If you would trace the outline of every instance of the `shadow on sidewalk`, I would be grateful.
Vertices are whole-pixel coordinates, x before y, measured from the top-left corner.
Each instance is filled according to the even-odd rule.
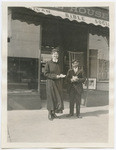
[[[60,119],[77,119],[75,115],[71,117],[68,116],[68,114],[62,114],[64,115],[59,115]]]
[[[92,116],[99,117],[99,116],[104,114],[108,114],[110,112],[107,110],[97,110],[95,111],[94,111],[82,113],[80,114],[84,117],[88,117]]]
[[[86,117],[99,117],[99,116],[104,114],[108,114],[109,111],[107,110],[98,110],[94,111],[81,113],[81,115],[83,118]],[[71,117],[66,116],[69,114],[64,114],[59,116],[61,120],[62,119],[76,119],[76,115],[75,115]]]

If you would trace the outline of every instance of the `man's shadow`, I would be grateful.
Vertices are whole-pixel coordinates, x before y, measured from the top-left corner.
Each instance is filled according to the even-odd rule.
[[[99,117],[101,115],[107,114],[110,112],[107,110],[97,110],[95,111],[87,112],[81,113],[81,115],[83,118],[88,117]],[[75,115],[71,117],[68,116],[68,114],[64,114],[60,116],[59,115],[60,119],[70,119],[68,118],[72,119],[75,119],[76,117],[76,115]]]

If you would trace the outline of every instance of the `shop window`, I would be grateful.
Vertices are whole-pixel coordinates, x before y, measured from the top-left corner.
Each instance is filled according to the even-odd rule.
[[[89,77],[92,78],[97,78],[97,62],[98,50],[94,50],[96,49],[92,50],[89,50]]]
[[[99,67],[98,72],[98,81],[108,81],[109,79],[109,61],[107,60],[102,59],[98,59],[98,66],[99,64],[98,69]]]
[[[46,78],[44,75],[46,62],[50,60],[51,60],[51,47],[49,46],[42,46],[41,57],[41,71],[40,69],[41,74],[40,79],[41,77],[40,81],[41,79],[41,83],[44,82],[45,82]]]
[[[97,78],[97,81],[108,81],[109,79],[109,60],[105,58],[107,57],[104,55],[104,56],[102,55],[101,57],[101,53],[100,50],[98,50],[92,49],[94,50],[89,50],[89,77],[92,78]]]
[[[96,35],[89,34],[89,50],[90,48],[89,53],[89,77],[93,78],[93,77],[97,78],[97,82],[108,82],[109,78],[109,37],[108,35],[106,36],[99,35],[101,36],[99,36],[95,34]]]
[[[8,83],[12,84],[14,83],[20,85],[27,85],[27,88],[31,89],[35,88],[36,90],[37,86],[38,70],[38,60],[33,58],[23,58],[9,57],[8,60]]]

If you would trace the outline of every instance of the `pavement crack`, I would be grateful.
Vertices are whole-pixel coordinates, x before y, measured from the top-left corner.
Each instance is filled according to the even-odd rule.
[[[10,136],[10,132],[8,127],[8,139],[11,143],[12,141]]]

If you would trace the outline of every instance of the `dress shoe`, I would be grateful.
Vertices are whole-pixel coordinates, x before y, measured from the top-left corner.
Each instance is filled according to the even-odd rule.
[[[68,114],[67,117],[71,117],[75,115],[73,114]]]
[[[53,121],[53,116],[50,114],[48,114],[48,119],[51,121]]]
[[[83,116],[77,115],[77,118],[81,119],[82,117]]]
[[[60,117],[55,114],[52,114],[53,118],[60,119]]]

